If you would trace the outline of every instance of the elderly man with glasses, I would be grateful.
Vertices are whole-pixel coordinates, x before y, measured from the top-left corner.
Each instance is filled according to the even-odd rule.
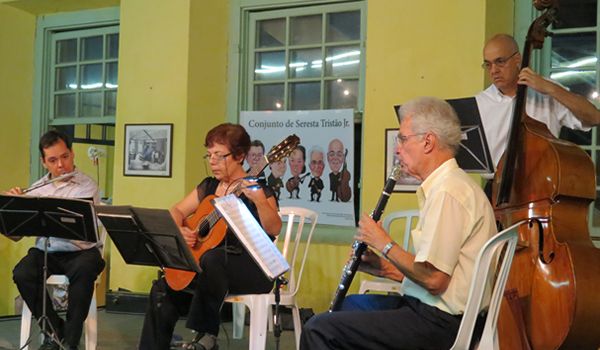
[[[461,136],[460,122],[451,106],[445,101],[431,97],[423,97],[404,103],[400,109],[400,123],[396,151],[405,170],[422,182],[417,191],[420,213],[420,219],[411,236],[415,250],[414,254],[400,247],[382,226],[365,213],[361,216],[355,238],[370,247],[361,258],[360,271],[402,282],[403,295],[390,295],[370,294],[352,295],[345,299],[340,311],[324,313],[311,318],[302,329],[300,350],[325,349],[449,349],[455,340],[465,308],[477,254],[487,240],[496,233],[494,213],[480,186],[459,168],[454,157],[459,147]]]
[[[518,85],[528,85],[528,95],[526,101],[526,111],[529,116],[545,124],[553,135],[558,136],[562,126],[574,129],[588,131],[593,126],[600,124],[600,111],[584,97],[570,92],[562,86],[557,83],[542,77],[529,68],[521,69],[521,57],[517,44],[512,36],[505,34],[498,34],[491,38],[486,44],[483,50],[484,61],[482,66],[488,73],[492,84],[485,90],[479,93],[476,97],[491,155],[495,164],[497,165],[507,145],[513,107]]]

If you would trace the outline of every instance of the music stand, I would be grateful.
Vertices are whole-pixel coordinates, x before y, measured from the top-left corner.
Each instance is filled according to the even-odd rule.
[[[0,229],[3,234],[9,237],[31,236],[36,237],[51,237],[92,242],[98,242],[97,228],[93,203],[87,200],[71,198],[15,196],[11,195],[0,195]],[[43,334],[50,337],[63,349],[62,345],[56,334],[56,330],[52,329],[52,325],[47,321],[46,308],[46,295],[42,296],[42,316],[37,320]],[[44,245],[43,290],[47,294],[47,258],[49,241],[47,238]],[[50,325],[51,333],[46,332],[46,323]]]
[[[168,210],[162,209],[139,208],[128,206],[96,206],[97,215],[126,263],[135,265],[152,266],[157,266],[162,269],[169,268],[191,271],[199,273],[200,268],[180,233]]]
[[[446,100],[455,110],[461,123],[462,138],[459,149],[455,157],[458,164],[466,172],[483,174],[485,176],[494,173],[495,169],[490,153],[476,100],[473,96],[465,98],[451,99]],[[397,116],[399,117],[399,111],[400,105],[395,105],[394,108]]]
[[[290,267],[288,263],[271,240],[243,202],[239,198],[232,194],[226,196],[216,198],[211,201],[214,207],[225,220],[249,253],[268,278],[274,280],[288,271]]]

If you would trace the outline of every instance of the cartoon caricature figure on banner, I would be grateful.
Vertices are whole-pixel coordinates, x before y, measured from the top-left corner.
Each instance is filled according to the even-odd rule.
[[[353,187],[354,171],[353,165],[354,155],[354,114],[352,109],[336,110],[294,111],[254,111],[241,113],[240,124],[246,129],[253,139],[262,141],[265,151],[285,136],[293,133],[300,137],[301,145],[289,157],[285,162],[273,163],[266,171],[267,184],[271,186],[279,199],[280,206],[297,206],[310,208],[319,212],[319,223],[346,226],[355,226],[355,215]],[[288,167],[289,173],[285,175]]]

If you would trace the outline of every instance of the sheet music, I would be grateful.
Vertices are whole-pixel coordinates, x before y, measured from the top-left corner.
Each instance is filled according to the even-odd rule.
[[[239,198],[232,194],[227,196],[213,199],[213,204],[226,221],[253,258],[261,268],[267,277],[272,280],[283,274],[291,268],[288,263],[248,209]]]

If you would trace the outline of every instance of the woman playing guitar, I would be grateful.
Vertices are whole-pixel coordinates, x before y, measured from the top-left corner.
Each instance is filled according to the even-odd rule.
[[[190,227],[190,216],[202,212],[209,213],[213,212],[212,205],[207,199],[228,195],[241,188],[240,197],[264,229],[267,234],[273,238],[279,234],[282,224],[277,211],[277,202],[272,191],[268,186],[246,180],[247,174],[243,167],[243,161],[250,147],[250,137],[241,125],[227,124],[220,124],[208,132],[205,141],[207,152],[205,156],[214,177],[207,177],[190,193],[170,209],[171,214],[187,244],[191,248],[201,245],[219,230],[224,230],[224,239],[214,248],[208,250],[201,256],[199,261],[202,272],[196,276],[188,288],[194,292],[173,290],[163,278],[155,282],[150,293],[150,304],[147,311],[141,336],[140,349],[168,349],[175,324],[180,316],[187,316],[186,327],[196,331],[197,337],[191,342],[184,345],[184,349],[216,349],[216,339],[219,329],[220,309],[227,294],[268,293],[274,284],[268,279],[227,226],[222,218],[208,229]],[[207,206],[206,211],[202,210],[202,206]]]

